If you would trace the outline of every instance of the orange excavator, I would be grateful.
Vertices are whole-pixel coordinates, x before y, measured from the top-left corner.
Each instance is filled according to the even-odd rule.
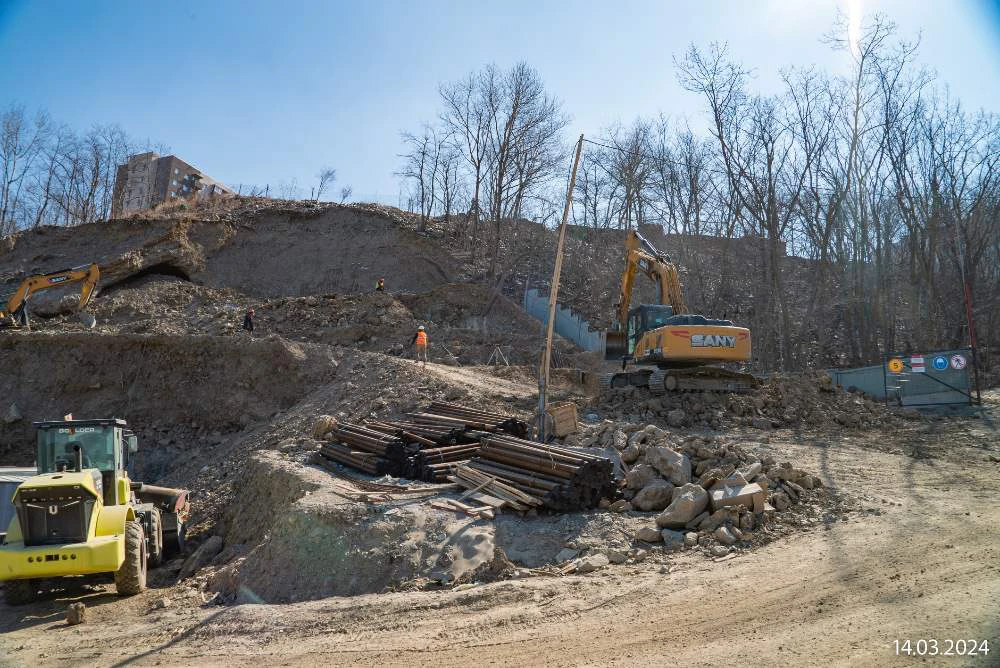
[[[635,230],[629,232],[626,242],[625,264],[614,326],[606,335],[606,360],[622,360],[622,371],[603,375],[601,379],[602,390],[632,386],[646,388],[655,394],[687,390],[733,392],[749,391],[758,384],[751,374],[731,370],[715,365],[725,363],[745,363],[751,359],[751,340],[749,329],[736,326],[729,320],[713,319],[690,313],[684,297],[677,269],[668,255],[659,251]],[[657,283],[659,291],[659,304],[643,304],[630,309],[632,291],[638,271]],[[636,365],[629,369],[629,361]]]
[[[82,284],[78,308],[82,309],[89,303],[100,276],[98,264],[91,264],[39,275],[33,275],[25,278],[7,302],[4,310],[0,310],[0,327],[28,327],[29,323],[27,305],[30,297],[38,292],[79,282]]]

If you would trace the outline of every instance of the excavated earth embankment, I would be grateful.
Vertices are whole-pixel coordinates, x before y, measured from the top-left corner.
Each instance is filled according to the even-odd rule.
[[[372,290],[378,277],[386,277],[389,289],[421,292],[462,279],[463,265],[441,244],[401,225],[389,217],[360,207],[330,205],[283,209],[273,208],[251,212],[237,220],[117,220],[69,228],[41,227],[4,238],[0,244],[0,289],[12,288],[25,276],[95,262],[101,267],[101,291],[145,275],[174,276],[213,288],[231,288],[256,297],[300,296],[333,293],[354,293]]]
[[[289,342],[276,337],[254,340],[201,336],[104,335],[93,333],[8,333],[0,338],[0,352],[6,368],[17,371],[0,376],[0,395],[6,400],[5,411],[15,404],[18,418],[0,425],[0,460],[11,466],[32,464],[31,421],[58,419],[71,412],[76,418],[122,417],[134,426],[147,450],[145,461],[172,457],[174,448],[212,447],[224,433],[239,431],[293,405],[310,389],[333,378],[338,363],[329,347]]]

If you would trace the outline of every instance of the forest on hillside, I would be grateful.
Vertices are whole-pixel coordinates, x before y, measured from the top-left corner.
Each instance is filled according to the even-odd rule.
[[[663,116],[618,123],[587,139],[574,194],[572,223],[597,231],[659,224],[670,234],[759,240],[760,252],[749,265],[724,252],[711,265],[717,287],[750,299],[743,313],[767,369],[793,369],[813,365],[816,340],[836,332],[847,363],[868,363],[891,351],[967,345],[977,334],[984,356],[1000,341],[1000,115],[965,108],[934,75],[918,65],[919,42],[905,39],[887,17],[875,15],[849,40],[847,22],[838,22],[823,40],[851,57],[851,73],[835,76],[815,68],[791,66],[782,72],[783,92],[765,96],[754,92],[751,66],[732,60],[725,45],[691,46],[671,64],[682,87],[701,98],[708,122],[700,126]],[[440,216],[472,255],[483,259],[490,277],[516,272],[517,255],[505,251],[520,230],[510,222],[527,218],[551,225],[559,219],[570,159],[570,114],[527,63],[504,70],[492,65],[440,87],[440,116],[402,137],[406,148],[399,174],[409,189],[406,204],[425,222]],[[719,300],[708,293],[692,305],[703,308]],[[578,253],[604,255],[609,250],[595,240],[595,247]]]

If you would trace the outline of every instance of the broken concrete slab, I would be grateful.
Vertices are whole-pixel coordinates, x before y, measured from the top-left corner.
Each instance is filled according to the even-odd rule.
[[[758,483],[740,484],[734,480],[732,486],[729,480],[721,480],[710,491],[711,506],[713,510],[728,507],[743,505],[757,513],[764,511],[764,503],[766,499],[766,492]]]

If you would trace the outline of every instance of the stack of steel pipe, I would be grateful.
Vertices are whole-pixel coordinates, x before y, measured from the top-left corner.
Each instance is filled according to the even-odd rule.
[[[541,500],[547,508],[554,510],[570,510],[595,507],[603,496],[614,488],[612,462],[606,458],[565,448],[537,443],[501,434],[492,434],[483,437],[478,457],[471,460],[469,466]]]
[[[370,473],[377,469],[379,473],[433,482],[446,482],[458,465],[466,463],[479,452],[481,439],[486,437],[527,434],[528,424],[515,418],[446,402],[434,402],[423,412],[411,414],[408,419],[399,421],[375,420],[361,424],[342,422],[329,432],[339,447],[325,446],[320,452],[326,458]]]
[[[363,451],[353,450],[349,447],[338,443],[326,443],[321,446],[319,453],[322,459],[346,465],[372,475],[383,475],[391,472],[391,462],[377,455]]]
[[[421,413],[411,414],[411,419],[415,422],[422,424],[439,425],[451,425],[490,433],[503,432],[522,438],[528,435],[529,428],[527,423],[509,416],[442,401],[436,401]]]

